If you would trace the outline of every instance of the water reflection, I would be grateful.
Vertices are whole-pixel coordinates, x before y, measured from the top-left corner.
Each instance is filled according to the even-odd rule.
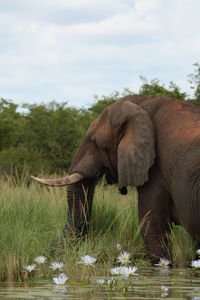
[[[74,283],[70,283],[70,275],[69,278],[69,282],[63,286],[56,286],[48,281],[42,281],[35,283],[25,283],[21,284],[13,283],[0,283],[0,299],[79,299],[147,299],[177,299],[200,300],[200,272],[192,269],[178,269],[180,270],[153,268],[138,268],[138,276],[128,278],[128,279],[121,278],[115,282],[117,282],[116,287],[110,289],[107,283],[108,282],[108,278],[103,277],[100,269],[96,271],[96,278],[92,278],[88,285],[83,285]],[[99,278],[104,279],[105,284],[99,285],[95,282]],[[166,287],[167,289],[162,288],[162,286]]]

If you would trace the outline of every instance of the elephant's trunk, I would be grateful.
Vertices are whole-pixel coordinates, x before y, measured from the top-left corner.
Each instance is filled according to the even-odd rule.
[[[88,230],[90,220],[92,211],[92,205],[94,192],[96,184],[96,181],[92,179],[84,179],[84,180],[75,184],[68,186],[67,190],[68,206],[68,218],[66,226],[66,232],[68,232],[75,233],[77,237],[78,236],[84,235]]]
[[[76,172],[72,174],[62,178],[52,179],[44,179],[31,176],[32,179],[42,184],[49,186],[63,186],[68,185],[67,193],[68,201],[68,218],[67,223],[65,227],[65,236],[67,232],[75,233],[77,237],[78,236],[84,235],[88,230],[90,220],[92,211],[92,206],[93,198],[95,187],[100,178],[103,174],[101,170],[96,178],[84,178],[81,174]]]

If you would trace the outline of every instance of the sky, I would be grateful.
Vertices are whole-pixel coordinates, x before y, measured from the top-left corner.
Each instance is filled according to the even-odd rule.
[[[0,0],[0,98],[12,99],[16,103],[47,103],[53,100],[60,102],[67,101],[70,106],[81,107],[87,107],[94,102],[94,95],[109,95],[116,91],[122,92],[126,86],[137,93],[141,84],[140,75],[144,76],[149,80],[157,78],[167,86],[172,80],[184,91],[190,93],[187,75],[194,72],[194,62],[200,62],[200,0],[195,0]]]

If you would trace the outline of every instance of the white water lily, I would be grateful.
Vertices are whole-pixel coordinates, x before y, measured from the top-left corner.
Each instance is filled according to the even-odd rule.
[[[200,268],[200,259],[196,260],[193,260],[190,265],[192,266],[190,267],[196,268]]]
[[[121,267],[115,267],[110,269],[110,273],[113,275],[120,275],[121,273]]]
[[[123,267],[115,267],[110,269],[110,273],[113,275],[121,275],[121,268]]]
[[[166,286],[162,285],[161,288],[161,296],[163,297],[167,297],[168,295],[168,288]]]
[[[105,282],[105,280],[103,279],[97,279],[96,282],[98,285],[103,285]]]
[[[124,271],[123,271],[125,276],[126,274],[127,276],[132,275],[138,275],[134,273],[137,271],[137,267],[133,267],[129,266],[130,267],[124,267]]]
[[[54,271],[57,270],[61,270],[62,271],[63,266],[64,268],[64,263],[62,262],[52,262],[50,266],[50,268],[54,270]]]
[[[117,262],[121,263],[122,264],[130,263],[129,259],[131,255],[129,255],[131,254],[125,251],[123,251],[117,258]]]
[[[161,288],[161,292],[164,292],[162,293],[167,292],[168,292],[168,288],[166,286],[162,285]]]
[[[200,255],[200,249],[198,249],[197,251],[196,249],[196,253],[199,257]]]
[[[40,264],[44,264],[46,261],[46,257],[44,256],[38,256],[33,260],[37,263]]]
[[[137,269],[137,267],[133,267],[129,266],[130,267],[121,266],[119,267],[111,268],[110,271],[111,274],[114,275],[123,275],[127,276],[132,275],[138,275],[136,274],[135,273]]]
[[[161,267],[162,268],[168,268],[170,264],[170,261],[169,260],[164,258],[160,258],[160,259],[159,263],[153,265]]]
[[[68,279],[68,278],[64,273],[60,273],[59,276],[55,277],[53,277],[54,284],[55,282],[58,286],[59,285],[65,284],[65,283]]]
[[[28,265],[24,267],[28,272],[31,272],[36,269],[36,264],[31,264],[33,265]]]
[[[92,257],[88,255],[84,255],[86,256],[83,256],[79,259],[81,259],[81,262],[78,263],[82,263],[88,265],[92,265],[96,262],[96,258]]]

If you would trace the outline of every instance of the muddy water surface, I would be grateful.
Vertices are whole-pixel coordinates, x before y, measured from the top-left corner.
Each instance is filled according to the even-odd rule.
[[[164,269],[164,270],[157,268],[138,268],[137,276],[133,276],[127,280],[127,279],[116,277],[116,283],[112,289],[108,286],[107,282],[108,278],[101,276],[101,270],[96,270],[96,277],[91,277],[87,283],[81,283],[70,282],[70,278],[65,286],[57,286],[50,281],[40,281],[33,283],[28,282],[20,284],[14,283],[0,283],[0,299],[82,299],[159,299],[177,299],[200,300],[200,271],[189,269]],[[105,282],[102,286],[96,285],[96,278],[104,278]],[[168,292],[163,292],[161,288],[162,285],[168,288]]]

